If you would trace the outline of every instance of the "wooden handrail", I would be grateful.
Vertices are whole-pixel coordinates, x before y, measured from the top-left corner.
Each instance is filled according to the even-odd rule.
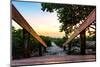
[[[34,37],[44,46],[47,47],[46,43],[44,42],[34,30],[33,28],[32,30],[32,28],[24,18],[18,11],[12,3],[12,19],[16,21],[16,23],[18,23],[21,27],[25,29]]]
[[[94,10],[88,15],[86,20],[80,25],[78,29],[76,29],[69,39],[63,44],[63,46],[67,45],[70,41],[76,37],[80,32],[81,34],[81,30],[82,31],[85,29],[92,23],[96,20],[96,9],[92,9]]]

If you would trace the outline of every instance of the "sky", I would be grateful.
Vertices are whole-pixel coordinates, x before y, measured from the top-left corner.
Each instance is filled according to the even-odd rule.
[[[37,33],[37,34],[47,36],[59,38],[62,38],[64,36],[64,32],[59,32],[60,27],[61,25],[58,20],[57,14],[55,11],[54,13],[44,12],[41,10],[42,6],[41,8],[41,3],[27,2],[20,2],[14,1],[12,2],[13,4],[22,15],[26,20],[32,27]],[[17,23],[12,20],[12,24],[16,29],[21,28]]]

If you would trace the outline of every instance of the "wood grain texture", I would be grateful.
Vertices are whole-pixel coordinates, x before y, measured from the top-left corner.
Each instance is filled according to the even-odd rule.
[[[44,46],[47,47],[46,43],[44,42],[34,30],[33,28],[32,30],[32,28],[24,18],[18,11],[12,3],[12,19],[16,21],[16,23],[18,23],[21,27],[25,29],[34,37]]]
[[[79,34],[82,32],[80,31],[83,31],[85,29],[92,23],[96,20],[96,9],[94,9],[87,17],[85,21],[80,25],[78,29],[76,29],[69,39],[62,45],[64,46],[66,45]]]

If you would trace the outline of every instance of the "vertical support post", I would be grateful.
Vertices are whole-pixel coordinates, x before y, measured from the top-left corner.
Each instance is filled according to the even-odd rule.
[[[46,47],[43,47],[43,52],[47,52],[46,49]]]
[[[86,45],[86,41],[85,34],[85,30],[84,30],[80,33],[81,43],[81,55],[85,55],[86,53],[85,54]]]
[[[63,48],[64,52],[66,50],[66,46],[64,46]]]
[[[29,34],[30,35],[24,28],[23,30],[23,34],[24,46],[24,57],[29,57],[29,36],[30,38]]]
[[[71,44],[69,42],[68,47],[68,55],[72,54],[71,53]]]
[[[42,50],[42,46],[40,44],[39,47],[39,56],[42,56],[43,54]]]

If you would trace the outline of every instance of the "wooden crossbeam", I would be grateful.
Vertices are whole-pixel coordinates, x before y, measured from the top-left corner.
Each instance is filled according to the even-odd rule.
[[[46,43],[44,42],[34,30],[33,28],[32,30],[32,28],[24,18],[18,11],[12,3],[12,19],[16,21],[16,23],[17,23],[22,27],[25,29],[34,37],[44,46],[47,47]]]
[[[87,17],[87,19],[80,25],[78,29],[76,29],[69,39],[63,44],[63,46],[67,45],[70,41],[76,37],[80,32],[81,34],[81,30],[82,31],[85,29],[92,23],[96,20],[96,9],[94,9]]]

